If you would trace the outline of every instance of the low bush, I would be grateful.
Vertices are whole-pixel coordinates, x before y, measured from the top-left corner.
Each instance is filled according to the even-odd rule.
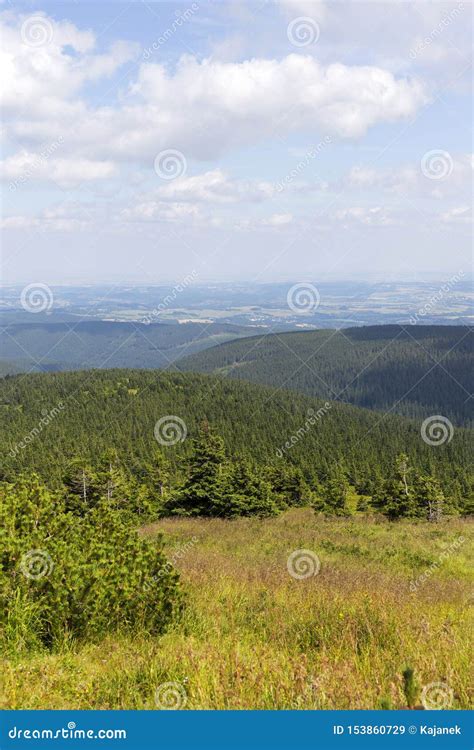
[[[67,511],[60,496],[49,491],[36,476],[0,485],[0,639],[8,650],[32,650],[41,646],[50,648],[66,639],[98,638],[116,631],[161,633],[181,609],[182,600],[177,573],[167,566],[160,538],[157,544],[141,539],[122,513],[112,508],[105,498],[90,512],[81,517]]]

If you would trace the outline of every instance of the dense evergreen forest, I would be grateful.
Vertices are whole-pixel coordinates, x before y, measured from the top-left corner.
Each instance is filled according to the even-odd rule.
[[[7,376],[0,384],[0,400],[4,423],[2,480],[13,483],[19,473],[37,472],[44,483],[68,496],[67,508],[81,513],[105,499],[115,501],[120,508],[147,515],[177,513],[209,515],[271,514],[291,504],[310,504],[326,512],[345,513],[351,510],[350,499],[358,498],[359,510],[378,509],[392,517],[426,515],[431,507],[462,513],[469,511],[472,488],[472,432],[457,427],[451,440],[437,446],[427,445],[420,436],[421,422],[390,414],[381,414],[336,402],[327,402],[282,390],[192,373],[180,374],[134,370],[98,371]],[[158,420],[164,420],[163,433],[157,432]]]
[[[9,316],[3,316],[0,334],[0,373],[20,371],[49,371],[97,368],[134,367],[145,368],[166,368],[180,357],[197,352],[220,343],[253,333],[252,329],[244,326],[215,323],[197,324],[193,323],[173,324],[159,323],[151,316],[151,322],[122,322],[102,320],[69,320],[9,321]],[[142,318],[147,319],[145,312]]]
[[[472,391],[473,332],[464,326],[390,326],[273,334],[223,344],[181,360],[178,367],[184,371],[207,372],[293,390],[324,399],[338,399],[358,406],[385,411],[389,409],[403,415],[418,418],[440,413],[458,425],[472,425],[474,404],[469,396]]]

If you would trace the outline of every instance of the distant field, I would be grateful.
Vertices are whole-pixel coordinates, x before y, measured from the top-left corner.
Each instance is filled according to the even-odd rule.
[[[109,638],[107,642],[83,646],[72,643],[57,653],[3,660],[0,708],[154,709],[156,689],[165,682],[177,683],[186,694],[186,709],[339,709],[402,708],[407,704],[402,689],[402,671],[408,666],[414,669],[419,690],[432,683],[444,683],[453,695],[452,709],[469,707],[470,662],[469,642],[472,623],[472,590],[470,582],[469,540],[472,526],[468,521],[450,520],[438,524],[401,522],[393,524],[360,517],[327,520],[304,508],[268,520],[163,520],[141,531],[152,539],[159,531],[165,534],[168,553],[181,572],[188,603],[183,620],[162,638]],[[320,557],[320,574],[301,580],[292,579],[287,570],[287,555],[298,549],[308,549]],[[410,585],[429,568],[432,573],[411,592]]]

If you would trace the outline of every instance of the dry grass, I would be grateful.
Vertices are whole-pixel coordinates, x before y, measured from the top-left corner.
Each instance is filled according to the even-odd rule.
[[[183,620],[159,640],[142,637],[110,637],[107,642],[3,663],[2,708],[155,708],[154,691],[162,683],[172,681],[185,686],[188,708],[240,709],[349,708],[405,707],[401,674],[406,665],[413,667],[419,686],[444,681],[454,692],[453,708],[469,707],[471,609],[468,548],[471,524],[461,521],[391,524],[367,518],[327,520],[307,510],[295,510],[273,519],[204,520],[200,519],[164,520],[141,531],[152,539],[158,530],[165,533],[170,557],[174,557],[188,595],[188,605]],[[288,554],[301,547],[315,551],[322,562],[319,575],[303,580],[294,580],[285,568]],[[414,593],[409,585],[461,536],[466,539]]]

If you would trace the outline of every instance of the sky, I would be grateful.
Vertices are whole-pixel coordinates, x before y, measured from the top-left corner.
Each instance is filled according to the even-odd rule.
[[[4,2],[0,3],[2,92],[2,278],[4,283],[163,283],[192,275],[200,282],[352,279],[421,280],[471,272],[472,193],[472,4],[468,2],[321,0],[262,0],[258,2],[113,2]]]

